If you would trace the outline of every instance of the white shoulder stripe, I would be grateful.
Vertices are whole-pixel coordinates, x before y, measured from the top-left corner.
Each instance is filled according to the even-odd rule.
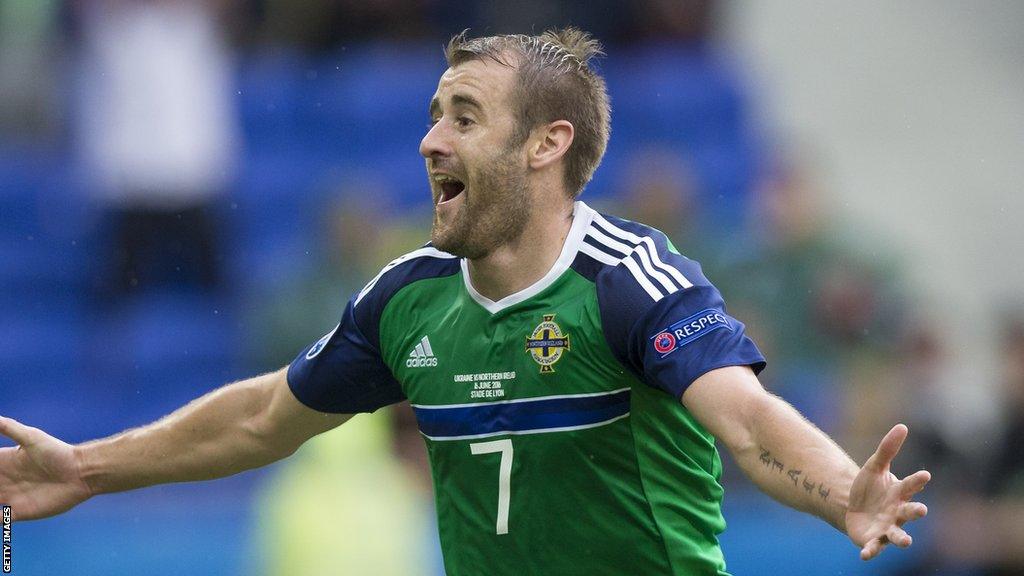
[[[650,280],[641,270],[635,261],[627,255],[622,258],[616,258],[585,242],[581,243],[580,251],[603,263],[611,266],[615,266],[619,264],[624,264],[640,285],[651,297],[654,301],[658,301],[665,296]]]
[[[648,247],[655,266],[671,275],[683,288],[690,288],[694,285],[675,267],[665,263],[661,260],[652,239],[649,236],[641,237],[615,226],[609,222],[601,214],[594,214],[594,220],[600,223],[602,227],[612,234],[619,238],[635,244],[642,243]]]
[[[655,301],[659,301],[664,296],[651,282],[646,275],[644,275],[640,268],[633,259],[627,256],[622,262],[635,278],[638,282],[648,293]]]
[[[587,231],[587,235],[592,237],[597,240],[602,244],[619,252],[624,257],[630,254],[634,248],[633,246],[629,246],[611,238],[602,232],[596,227],[592,225]]]
[[[581,244],[580,251],[585,254],[602,263],[610,266],[614,266],[618,265],[622,258],[617,258],[600,250],[585,242]]]
[[[624,258],[629,258],[632,252],[636,252],[644,269],[648,275],[658,281],[666,290],[666,294],[670,294],[679,290],[681,287],[674,283],[664,274],[654,267],[650,256],[647,251],[646,245],[642,244],[638,244],[634,246],[630,246],[617,241],[609,237],[592,225],[588,231],[588,235],[596,240],[600,243],[613,249],[623,254]]]
[[[394,260],[388,264],[361,290],[356,299],[354,305],[358,305],[361,300],[371,291],[383,275],[400,264],[413,259],[423,257],[429,257],[447,259],[457,258],[457,256],[441,251],[433,247],[427,246],[406,254]]]

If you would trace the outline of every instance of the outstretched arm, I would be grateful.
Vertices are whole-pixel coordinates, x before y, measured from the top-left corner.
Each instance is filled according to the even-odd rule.
[[[207,394],[154,423],[107,438],[73,446],[8,418],[0,418],[0,433],[17,442],[18,448],[0,448],[0,501],[11,505],[16,519],[22,520],[46,517],[65,511],[94,495],[133,489],[155,484],[219,478],[268,464],[292,454],[305,440],[341,424],[351,416],[316,412],[297,401],[288,386],[285,368],[275,372],[228,385]]]
[[[921,471],[900,480],[888,471],[907,434],[906,426],[897,425],[883,438],[878,450],[859,468],[834,441],[799,414],[791,405],[764,390],[751,370],[746,367],[729,367],[710,372],[697,379],[683,395],[682,401],[700,422],[728,448],[744,471],[759,488],[786,505],[817,515],[848,535],[861,550],[861,559],[868,560],[877,556],[888,543],[907,548],[913,540],[901,527],[905,522],[919,519],[927,513],[926,505],[909,500],[931,479],[928,471]]]

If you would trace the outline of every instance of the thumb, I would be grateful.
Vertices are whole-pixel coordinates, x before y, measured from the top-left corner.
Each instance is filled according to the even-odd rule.
[[[0,416],[0,434],[14,440],[19,446],[27,446],[32,443],[36,430],[30,427],[24,425],[11,418]]]
[[[877,473],[882,473],[888,470],[893,460],[901,448],[908,434],[908,430],[906,426],[902,424],[896,424],[885,436],[881,441],[875,453],[869,458],[864,467]]]

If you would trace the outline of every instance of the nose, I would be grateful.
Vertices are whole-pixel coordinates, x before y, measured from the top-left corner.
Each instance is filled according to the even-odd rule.
[[[443,157],[451,155],[451,148],[443,127],[444,123],[442,120],[433,125],[421,141],[419,149],[421,155],[425,158]]]

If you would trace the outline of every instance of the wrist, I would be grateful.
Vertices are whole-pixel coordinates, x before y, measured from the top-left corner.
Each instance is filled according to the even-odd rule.
[[[89,457],[88,443],[84,445],[72,445],[73,460],[75,464],[76,477],[78,481],[85,493],[85,498],[87,499],[101,493],[96,484],[97,475]]]
[[[833,518],[830,522],[834,527],[842,533],[848,535],[848,524],[847,519],[849,511],[850,497],[852,479],[844,483],[844,485],[835,492],[835,499],[832,503],[833,513]]]
[[[856,470],[851,468],[849,473],[843,473],[836,483],[831,489],[828,501],[828,507],[824,519],[831,525],[843,534],[848,535],[848,516],[850,508],[850,499],[853,480],[856,475]]]
[[[836,507],[837,511],[835,517],[831,523],[834,527],[842,533],[848,536],[847,523],[848,506],[844,504]]]

